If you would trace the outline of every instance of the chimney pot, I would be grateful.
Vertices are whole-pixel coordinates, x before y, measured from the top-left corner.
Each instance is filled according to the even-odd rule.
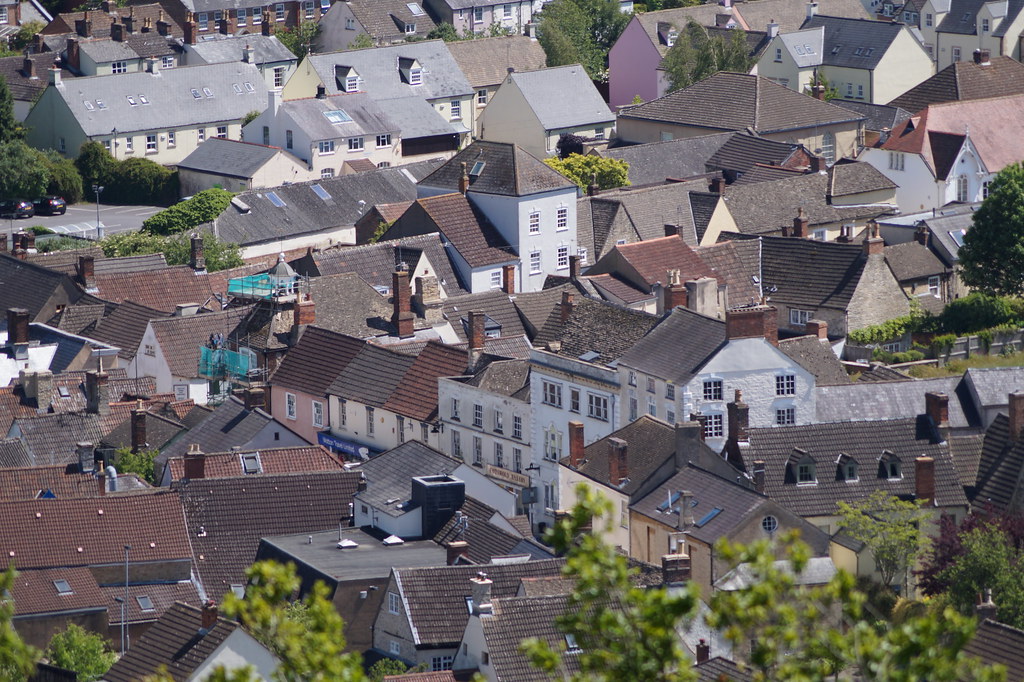
[[[414,336],[414,315],[411,310],[411,294],[408,270],[398,269],[393,273],[392,280],[393,313],[391,322],[396,329],[396,332],[400,338],[408,338]]]
[[[190,265],[193,270],[197,272],[204,272],[206,268],[205,260],[203,252],[203,237],[197,234],[193,234],[190,241]]]
[[[982,599],[976,607],[976,610],[979,623],[985,620],[996,620],[998,609],[997,605],[992,601],[991,589],[985,588]]]
[[[469,559],[469,544],[465,541],[460,540],[449,542],[446,546],[446,564],[450,566],[458,563],[460,558],[467,560]]]
[[[568,421],[569,437],[569,444],[570,466],[574,469],[578,469],[584,460],[584,452],[585,444],[583,423],[578,421]]]
[[[689,556],[685,554],[666,554],[661,557],[663,585],[678,585],[689,581],[691,577],[691,560]]]
[[[726,334],[728,340],[747,338],[764,338],[774,346],[778,346],[778,323],[777,310],[771,306],[756,306],[752,307],[731,309],[726,312]]]
[[[207,600],[202,607],[201,624],[202,629],[207,630],[207,631],[213,628],[216,624],[218,616],[218,608],[216,602],[212,600]]]
[[[192,443],[184,457],[184,478],[189,480],[205,478],[205,455],[200,449],[199,444]]]
[[[1013,442],[1020,440],[1024,426],[1024,392],[1015,392],[1009,394],[1008,411],[1010,437]]]
[[[868,236],[864,243],[864,252],[867,256],[880,255],[884,254],[884,248],[885,244],[883,239],[879,236],[879,228],[877,222],[873,220],[869,220],[867,226]]]

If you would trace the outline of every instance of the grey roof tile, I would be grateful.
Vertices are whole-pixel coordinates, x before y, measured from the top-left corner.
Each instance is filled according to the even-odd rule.
[[[892,107],[898,107],[915,114],[932,104],[950,101],[977,99],[1024,93],[1024,65],[1010,57],[993,55],[989,64],[978,64],[971,60],[954,62],[930,78],[904,93],[888,104]]]
[[[858,382],[846,385],[820,386],[816,389],[816,417],[818,421],[827,422],[850,420],[869,420],[908,418],[925,413],[925,394],[930,392],[943,393],[949,397],[949,425],[955,429],[965,429],[977,423],[972,417],[973,411],[965,412],[964,406],[958,395],[959,376],[908,381],[876,381]]]
[[[815,386],[838,385],[850,384],[850,379],[842,364],[828,342],[817,338],[817,336],[803,336],[779,341],[779,349],[806,370],[815,376]]]
[[[615,117],[582,67],[577,64],[525,72],[517,71],[509,74],[508,79],[518,87],[544,129],[549,130],[614,122]]]
[[[857,18],[834,17],[818,14],[807,19],[801,28],[805,29],[821,27],[824,31],[824,43],[821,63],[828,67],[874,70],[904,28],[904,24],[887,21],[879,21]]]
[[[598,153],[601,157],[622,160],[629,164],[628,178],[633,185],[644,185],[664,182],[668,178],[681,179],[704,174],[706,170],[707,162],[720,148],[737,133],[726,132],[652,143],[621,146],[607,149]]]
[[[700,369],[726,341],[725,323],[720,320],[702,315],[685,308],[676,307],[644,336],[632,345],[619,359],[619,363],[653,376],[661,377],[677,385],[685,385],[697,374]]]
[[[478,140],[461,151],[435,171],[420,181],[421,185],[455,192],[459,191],[459,183],[462,176],[462,164],[466,163],[469,169],[481,162],[485,164],[479,174],[471,178],[469,191],[490,194],[521,196],[573,187],[574,183],[516,145]]]
[[[203,36],[203,39],[186,48],[189,53],[198,57],[204,63],[222,63],[242,61],[244,48],[251,47],[254,53],[254,63],[262,65],[271,62],[297,61],[295,56],[275,35],[265,36],[258,32],[241,35],[229,36],[217,33]]]
[[[192,153],[178,163],[178,167],[202,172],[248,178],[276,156],[282,152],[279,148],[223,138],[212,137],[201,144]]]
[[[543,68],[546,63],[546,56],[539,42],[526,36],[519,35],[477,39],[448,43],[448,50],[465,75],[471,86],[476,89],[497,86],[506,78],[510,67],[517,71],[526,71]]]

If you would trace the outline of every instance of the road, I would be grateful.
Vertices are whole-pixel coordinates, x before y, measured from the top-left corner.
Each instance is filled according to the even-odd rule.
[[[66,214],[53,216],[37,215],[31,218],[19,219],[0,219],[0,230],[12,231],[37,225],[42,225],[60,234],[67,234],[95,239],[96,233],[96,204],[81,203],[69,206]],[[164,209],[153,206],[111,206],[100,204],[100,221],[106,235],[139,229],[145,219]]]

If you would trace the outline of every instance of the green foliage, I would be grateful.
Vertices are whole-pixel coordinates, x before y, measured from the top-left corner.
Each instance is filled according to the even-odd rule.
[[[999,621],[1018,628],[1024,627],[1024,582],[1021,571],[1024,566],[1024,559],[1021,549],[1017,548],[1003,529],[993,523],[983,525],[967,532],[960,538],[960,552],[955,562],[937,576],[949,586],[944,595],[950,604],[966,615],[973,613],[978,595],[989,589],[998,608],[997,617]]]
[[[226,597],[223,610],[227,616],[237,619],[255,637],[273,651],[282,661],[274,676],[279,682],[332,682],[345,680],[360,681],[365,679],[358,654],[346,653],[342,619],[330,599],[328,587],[318,580],[304,600],[301,618],[294,618],[296,611],[287,607],[301,585],[293,564],[284,565],[269,561],[260,561],[247,570],[249,584],[243,599],[229,592]]]
[[[144,450],[134,453],[127,447],[116,450],[117,469],[119,473],[133,473],[139,475],[150,484],[154,486],[158,484],[155,469],[155,458],[159,453],[155,450],[148,451]]]
[[[49,253],[59,251],[80,249],[93,245],[90,241],[83,238],[74,237],[66,235],[45,240],[38,240],[36,244],[37,250],[41,253]]]
[[[92,190],[93,183],[105,186],[100,198],[105,202],[115,204],[149,204],[168,205],[176,199],[178,187],[178,173],[148,159],[135,157],[123,160],[115,160],[100,142],[86,142],[82,146],[74,163],[81,177],[84,197],[91,201],[96,200]]]
[[[241,122],[242,127],[246,126],[254,120],[262,113],[258,110],[252,110],[246,114],[243,118]]]
[[[639,94],[638,94],[636,95],[635,95],[631,102],[632,105],[636,105],[643,104],[644,100],[641,98]]]
[[[580,63],[593,80],[602,80],[606,78],[608,52],[630,20],[630,15],[621,12],[617,0],[555,0],[545,5],[540,17],[538,28],[538,38],[546,54],[548,67]]]
[[[49,182],[45,194],[62,196],[68,204],[78,203],[83,198],[83,185],[81,176],[73,160],[64,157],[54,150],[46,150],[39,153],[42,161],[46,168],[49,175]]]
[[[5,572],[0,573],[0,680],[27,680],[34,671],[40,652],[23,641],[12,625],[15,608],[13,601],[7,598],[15,582],[16,572],[12,563]]]
[[[921,317],[912,314],[889,320],[885,322],[849,332],[848,339],[852,344],[863,345],[879,344],[893,341],[901,338],[907,334],[916,331]]]
[[[16,118],[14,112],[12,95],[5,79],[0,75],[0,143],[5,144],[14,141],[22,140],[26,132],[24,127]]]
[[[452,24],[445,22],[440,22],[427,35],[428,40],[440,39],[446,42],[455,42],[463,39],[458,33]]]
[[[97,633],[90,632],[71,622],[67,629],[54,635],[50,642],[45,655],[53,665],[76,672],[81,682],[93,682],[105,674],[118,657],[109,647],[107,640]]]
[[[925,359],[925,354],[919,350],[913,349],[901,352],[890,352],[886,351],[882,348],[875,348],[872,353],[872,360],[889,364],[895,364],[913,362]]]
[[[233,194],[225,190],[214,188],[198,192],[190,199],[176,204],[148,218],[143,222],[142,231],[154,234],[163,235],[175,234],[192,229],[217,218],[229,205]]]
[[[320,30],[320,23],[313,21],[304,21],[297,26],[289,28],[282,26],[276,28],[274,34],[300,61],[307,55]]]
[[[353,50],[356,49],[363,49],[370,48],[374,46],[373,40],[368,33],[361,33],[350,42],[347,49]]]
[[[931,348],[933,356],[937,358],[947,355],[952,349],[957,338],[957,334],[943,334],[932,337]]]
[[[843,528],[848,535],[865,544],[873,558],[884,585],[892,587],[894,580],[904,581],[910,568],[923,548],[925,537],[922,526],[928,516],[917,501],[906,501],[877,489],[867,498],[853,504],[840,501],[837,504]]]
[[[45,23],[38,21],[28,21],[21,24],[17,32],[9,40],[9,47],[16,53],[21,54],[27,46],[33,42],[34,36],[45,28]]]
[[[669,91],[675,91],[707,78],[721,71],[748,72],[752,67],[754,62],[747,44],[745,31],[739,29],[733,30],[728,39],[710,34],[707,28],[691,20],[677,38],[662,63],[669,80]]]
[[[110,183],[115,167],[117,163],[110,154],[100,142],[92,141],[83,143],[75,160],[75,165],[82,179],[87,198],[93,202],[95,198],[90,187],[94,184],[106,185]]]
[[[37,152],[20,140],[0,143],[0,198],[21,198],[30,200],[44,194],[50,180],[47,168]]]
[[[382,682],[385,676],[394,675],[400,675],[409,671],[409,667],[401,661],[395,659],[383,658],[373,664],[369,669],[367,674],[369,682]]]
[[[28,228],[28,231],[38,236],[46,234],[56,234],[53,230],[41,225],[36,225]]]
[[[995,295],[1024,295],[1024,165],[1014,162],[1001,170],[990,183],[988,196],[973,215],[973,225],[964,236],[959,255],[962,281],[970,287]]]
[[[822,88],[823,96],[824,101],[830,101],[841,96],[838,88],[832,84],[822,71],[816,70],[811,82],[805,90],[805,95],[814,96],[816,88]]]
[[[156,235],[140,231],[115,233],[98,242],[106,257],[120,257],[156,253],[163,253],[169,265],[187,264],[190,259],[190,233],[185,232],[168,236]],[[212,272],[240,266],[244,264],[237,244],[222,241],[212,234],[204,233],[204,255],[207,271]]]
[[[625,161],[611,158],[604,158],[593,155],[570,154],[566,159],[550,158],[544,159],[545,164],[564,175],[585,191],[596,175],[597,187],[602,190],[631,185],[628,179],[629,164]]]
[[[984,329],[1008,325],[1018,326],[1024,323],[1024,303],[1020,299],[1003,296],[996,296],[982,292],[976,292],[950,302],[943,311],[938,321],[941,329],[957,335],[970,334]]]

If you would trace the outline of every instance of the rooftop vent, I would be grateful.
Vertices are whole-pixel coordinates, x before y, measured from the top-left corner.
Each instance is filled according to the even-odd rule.
[[[346,538],[336,544],[339,549],[349,549],[353,548],[358,547],[358,543],[351,539]]]
[[[385,546],[395,546],[404,544],[404,540],[394,535],[390,535],[382,541]]]

